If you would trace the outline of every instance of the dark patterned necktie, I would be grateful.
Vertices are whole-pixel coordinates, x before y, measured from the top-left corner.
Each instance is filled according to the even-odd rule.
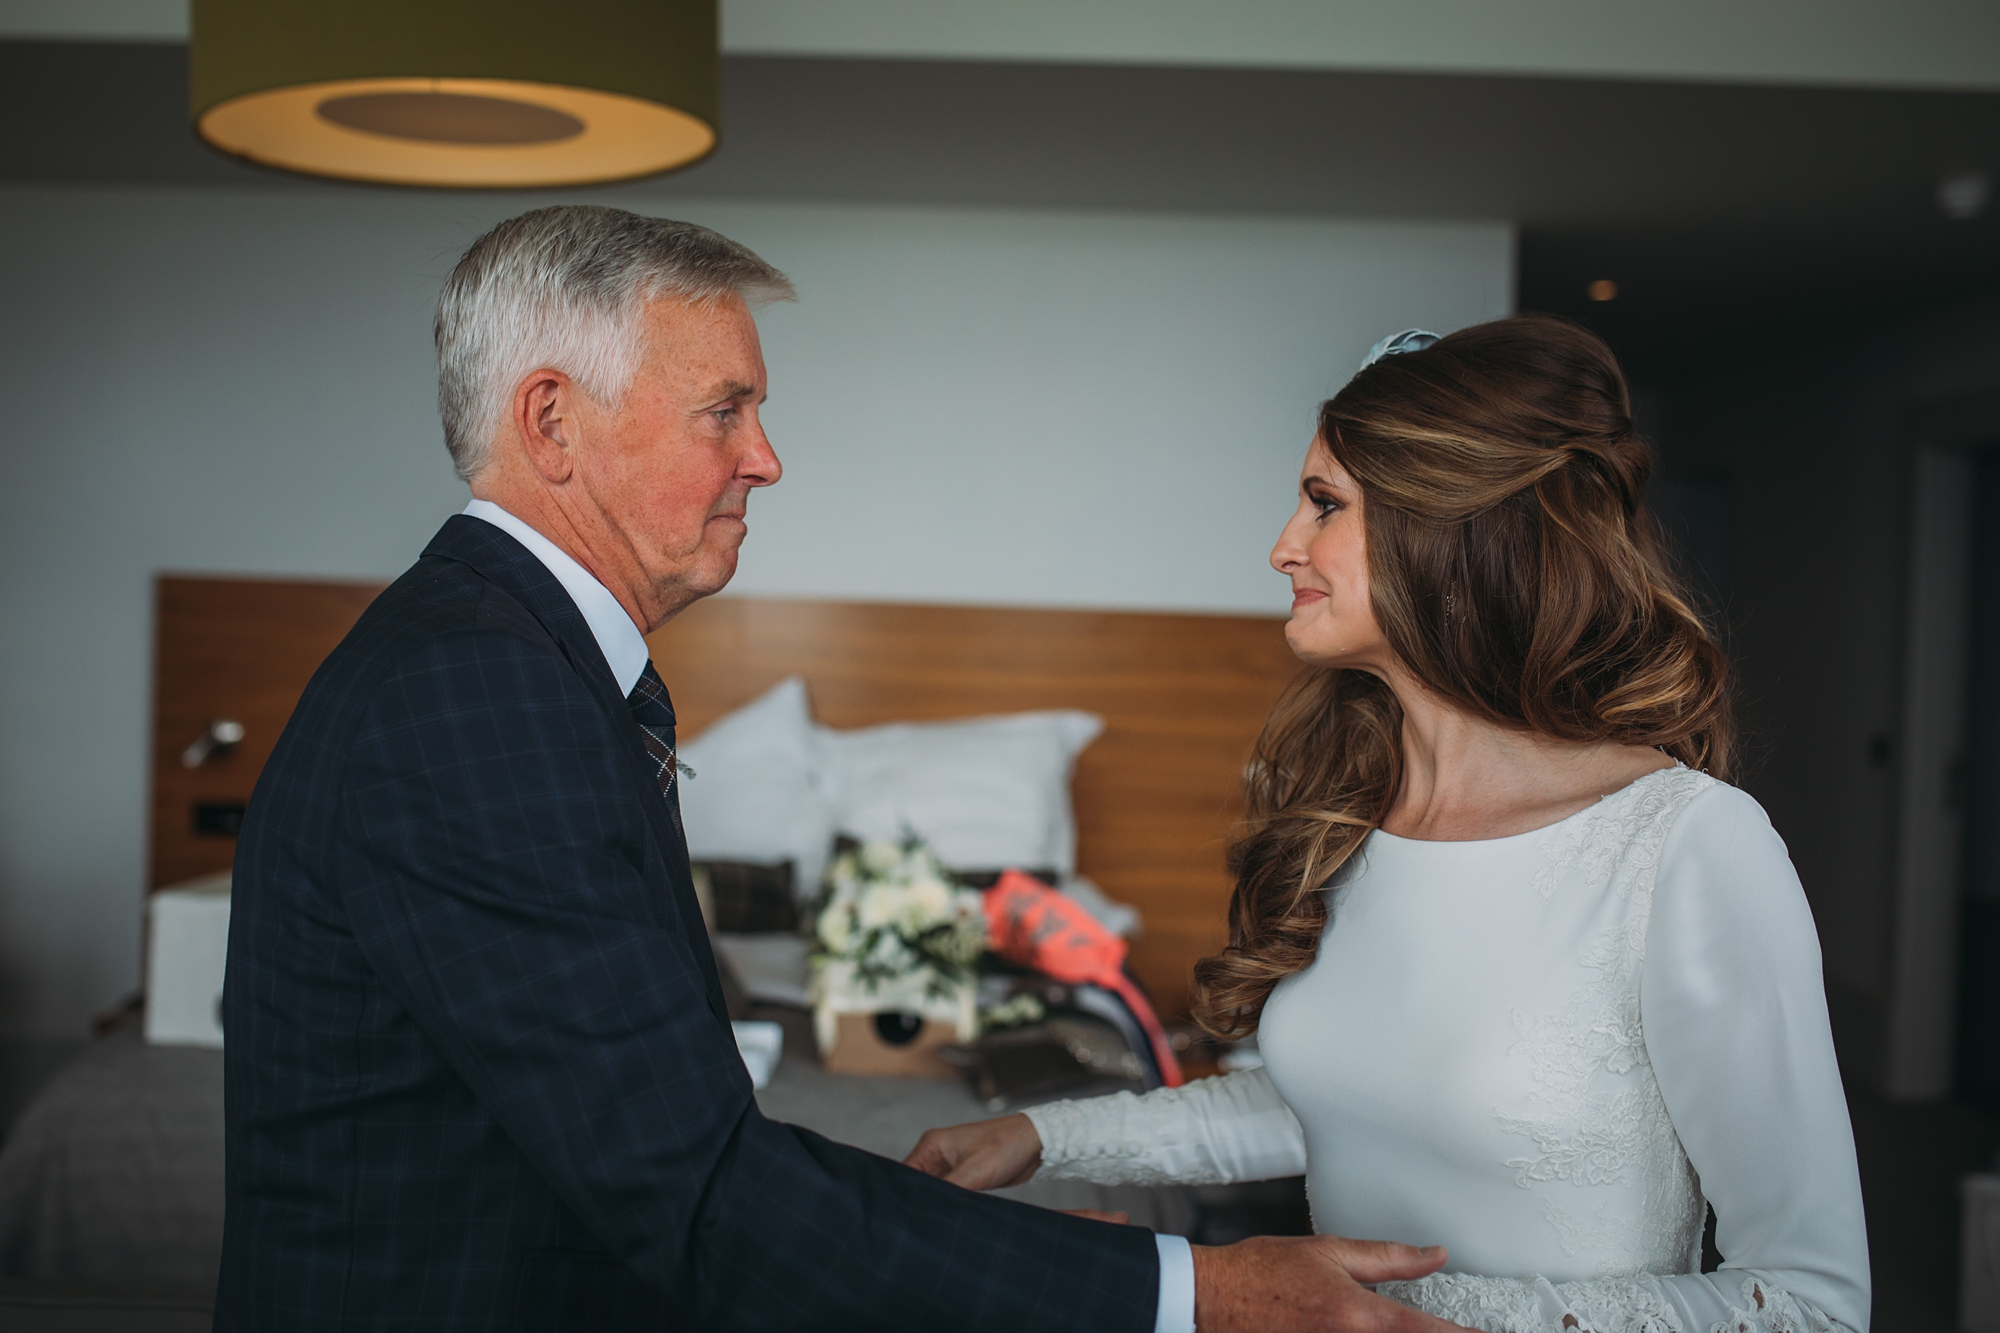
[[[668,691],[650,660],[628,696],[628,704],[639,727],[648,757],[656,767],[655,781],[661,796],[666,800],[676,829],[682,828],[676,789],[678,776],[681,770],[677,757],[675,728],[676,720]]]

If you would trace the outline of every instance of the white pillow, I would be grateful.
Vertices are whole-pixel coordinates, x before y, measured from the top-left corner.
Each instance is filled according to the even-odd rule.
[[[961,870],[1050,869],[1066,875],[1075,869],[1075,832],[1069,784],[1076,755],[1103,730],[1102,718],[1080,711],[1047,711],[938,723],[898,723],[845,732],[817,728],[835,828],[862,838],[900,838],[912,831],[927,841],[945,865]]]
[[[680,745],[679,756],[696,774],[680,782],[681,809],[692,860],[724,859],[767,863],[792,860],[798,894],[807,899],[816,896],[833,837],[832,815],[816,761],[818,748],[803,679],[793,676],[711,726],[697,738]]]

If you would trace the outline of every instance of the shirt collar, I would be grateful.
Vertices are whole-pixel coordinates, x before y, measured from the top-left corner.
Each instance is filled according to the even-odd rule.
[[[629,696],[649,661],[649,650],[642,633],[613,594],[573,558],[536,529],[494,503],[474,497],[462,511],[465,515],[486,521],[516,539],[541,562],[566,590],[588,625],[622,693]]]

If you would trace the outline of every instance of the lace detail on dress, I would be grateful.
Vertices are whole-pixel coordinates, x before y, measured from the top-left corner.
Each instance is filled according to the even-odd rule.
[[[1048,1103],[1025,1110],[1043,1143],[1042,1160],[1036,1179],[1068,1179],[1120,1185],[1206,1184],[1297,1175],[1308,1168],[1300,1125],[1261,1069],[1237,1072],[1139,1096],[1129,1092],[1085,1100]]]
[[[1560,1284],[1554,1289],[1567,1308],[1560,1325],[1577,1333],[1685,1333],[1678,1315],[1658,1290],[1656,1284],[1613,1280],[1596,1280]]]
[[[1547,861],[1532,882],[1544,901],[1551,899],[1565,875],[1583,866],[1585,884],[1602,888],[1622,869],[1631,870],[1629,855],[1635,844],[1663,814],[1659,841],[1650,848],[1654,867],[1667,830],[1684,805],[1714,780],[1678,764],[1643,776],[1584,811],[1585,817],[1560,822],[1543,849]]]
[[[1199,1183],[1184,1172],[1172,1172],[1146,1159],[1148,1145],[1142,1142],[1097,1140],[1093,1132],[1103,1131],[1102,1114],[1091,1100],[1053,1102],[1030,1108],[1026,1112],[1044,1143],[1043,1160],[1035,1178],[1045,1180],[1077,1180],[1147,1186]],[[1170,1109],[1164,1103],[1184,1090],[1156,1090],[1146,1108],[1157,1120]],[[1130,1101],[1132,1093],[1116,1094]]]
[[[1418,1281],[1380,1283],[1378,1293],[1427,1313],[1490,1333],[1690,1333],[1655,1281],[1640,1279],[1604,1279],[1552,1284],[1542,1279],[1508,1279],[1456,1274],[1434,1274]],[[1742,1309],[1732,1307],[1730,1317],[1714,1324],[1706,1333],[1852,1333],[1807,1302],[1751,1276],[1742,1282]]]
[[[1715,780],[1682,766],[1645,776],[1602,802],[1586,818],[1567,821],[1546,847],[1547,863],[1534,882],[1545,901],[1577,870],[1586,889],[1612,892],[1628,909],[1578,960],[1589,976],[1558,1013],[1514,1017],[1520,1039],[1508,1052],[1531,1060],[1538,1113],[1525,1117],[1494,1111],[1507,1130],[1531,1141],[1533,1153],[1505,1161],[1522,1189],[1561,1182],[1578,1186],[1622,1185],[1642,1191],[1638,1222],[1604,1215],[1576,1217],[1553,1199],[1545,1200],[1545,1214],[1566,1253],[1599,1252],[1598,1274],[1607,1277],[1691,1271],[1696,1266],[1704,1208],[1697,1180],[1676,1135],[1646,1052],[1638,1000],[1652,894],[1664,842],[1681,810]]]
[[[1574,1257],[1588,1249],[1618,1253],[1633,1252],[1644,1244],[1643,1226],[1638,1220],[1612,1217],[1601,1203],[1590,1217],[1581,1220],[1561,1207],[1552,1199],[1544,1199],[1544,1216],[1565,1254]]]
[[[1653,1283],[1630,1280],[1598,1280],[1552,1284],[1543,1279],[1514,1279],[1455,1274],[1435,1274],[1417,1281],[1384,1283],[1377,1286],[1378,1293],[1435,1316],[1491,1333],[1688,1333],[1674,1310]]]
[[[1743,1280],[1741,1291],[1744,1308],[1732,1308],[1729,1317],[1715,1324],[1709,1333],[1836,1333],[1846,1328],[1813,1305],[1754,1277]]]
[[[1437,1273],[1418,1280],[1384,1282],[1375,1287],[1378,1294],[1424,1312],[1467,1327],[1481,1329],[1488,1333],[1544,1333],[1551,1323],[1536,1287],[1549,1284],[1463,1274]]]

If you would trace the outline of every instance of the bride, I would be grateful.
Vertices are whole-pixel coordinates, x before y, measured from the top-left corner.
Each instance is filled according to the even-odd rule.
[[[1246,778],[1247,819],[1232,851],[1231,944],[1197,966],[1196,1019],[1218,1036],[1257,1036],[1265,1067],[1158,1091],[1068,1102],[924,1135],[909,1164],[978,1190],[1049,1176],[1107,1183],[1221,1183],[1306,1174],[1316,1230],[1446,1246],[1445,1270],[1378,1290],[1412,1307],[1493,1333],[1866,1333],[1869,1269],[1853,1144],[1826,1016],[1815,927],[1785,848],[1756,801],[1730,785],[1731,733],[1723,656],[1667,570],[1642,503],[1650,452],[1633,433],[1627,388],[1610,350],[1577,325],[1525,315],[1438,337],[1415,332],[1385,341],[1321,414],[1292,515],[1270,558],[1295,591],[1286,639],[1308,668],[1269,718]],[[1713,1208],[1721,1269],[1699,1273],[1704,1221]]]

